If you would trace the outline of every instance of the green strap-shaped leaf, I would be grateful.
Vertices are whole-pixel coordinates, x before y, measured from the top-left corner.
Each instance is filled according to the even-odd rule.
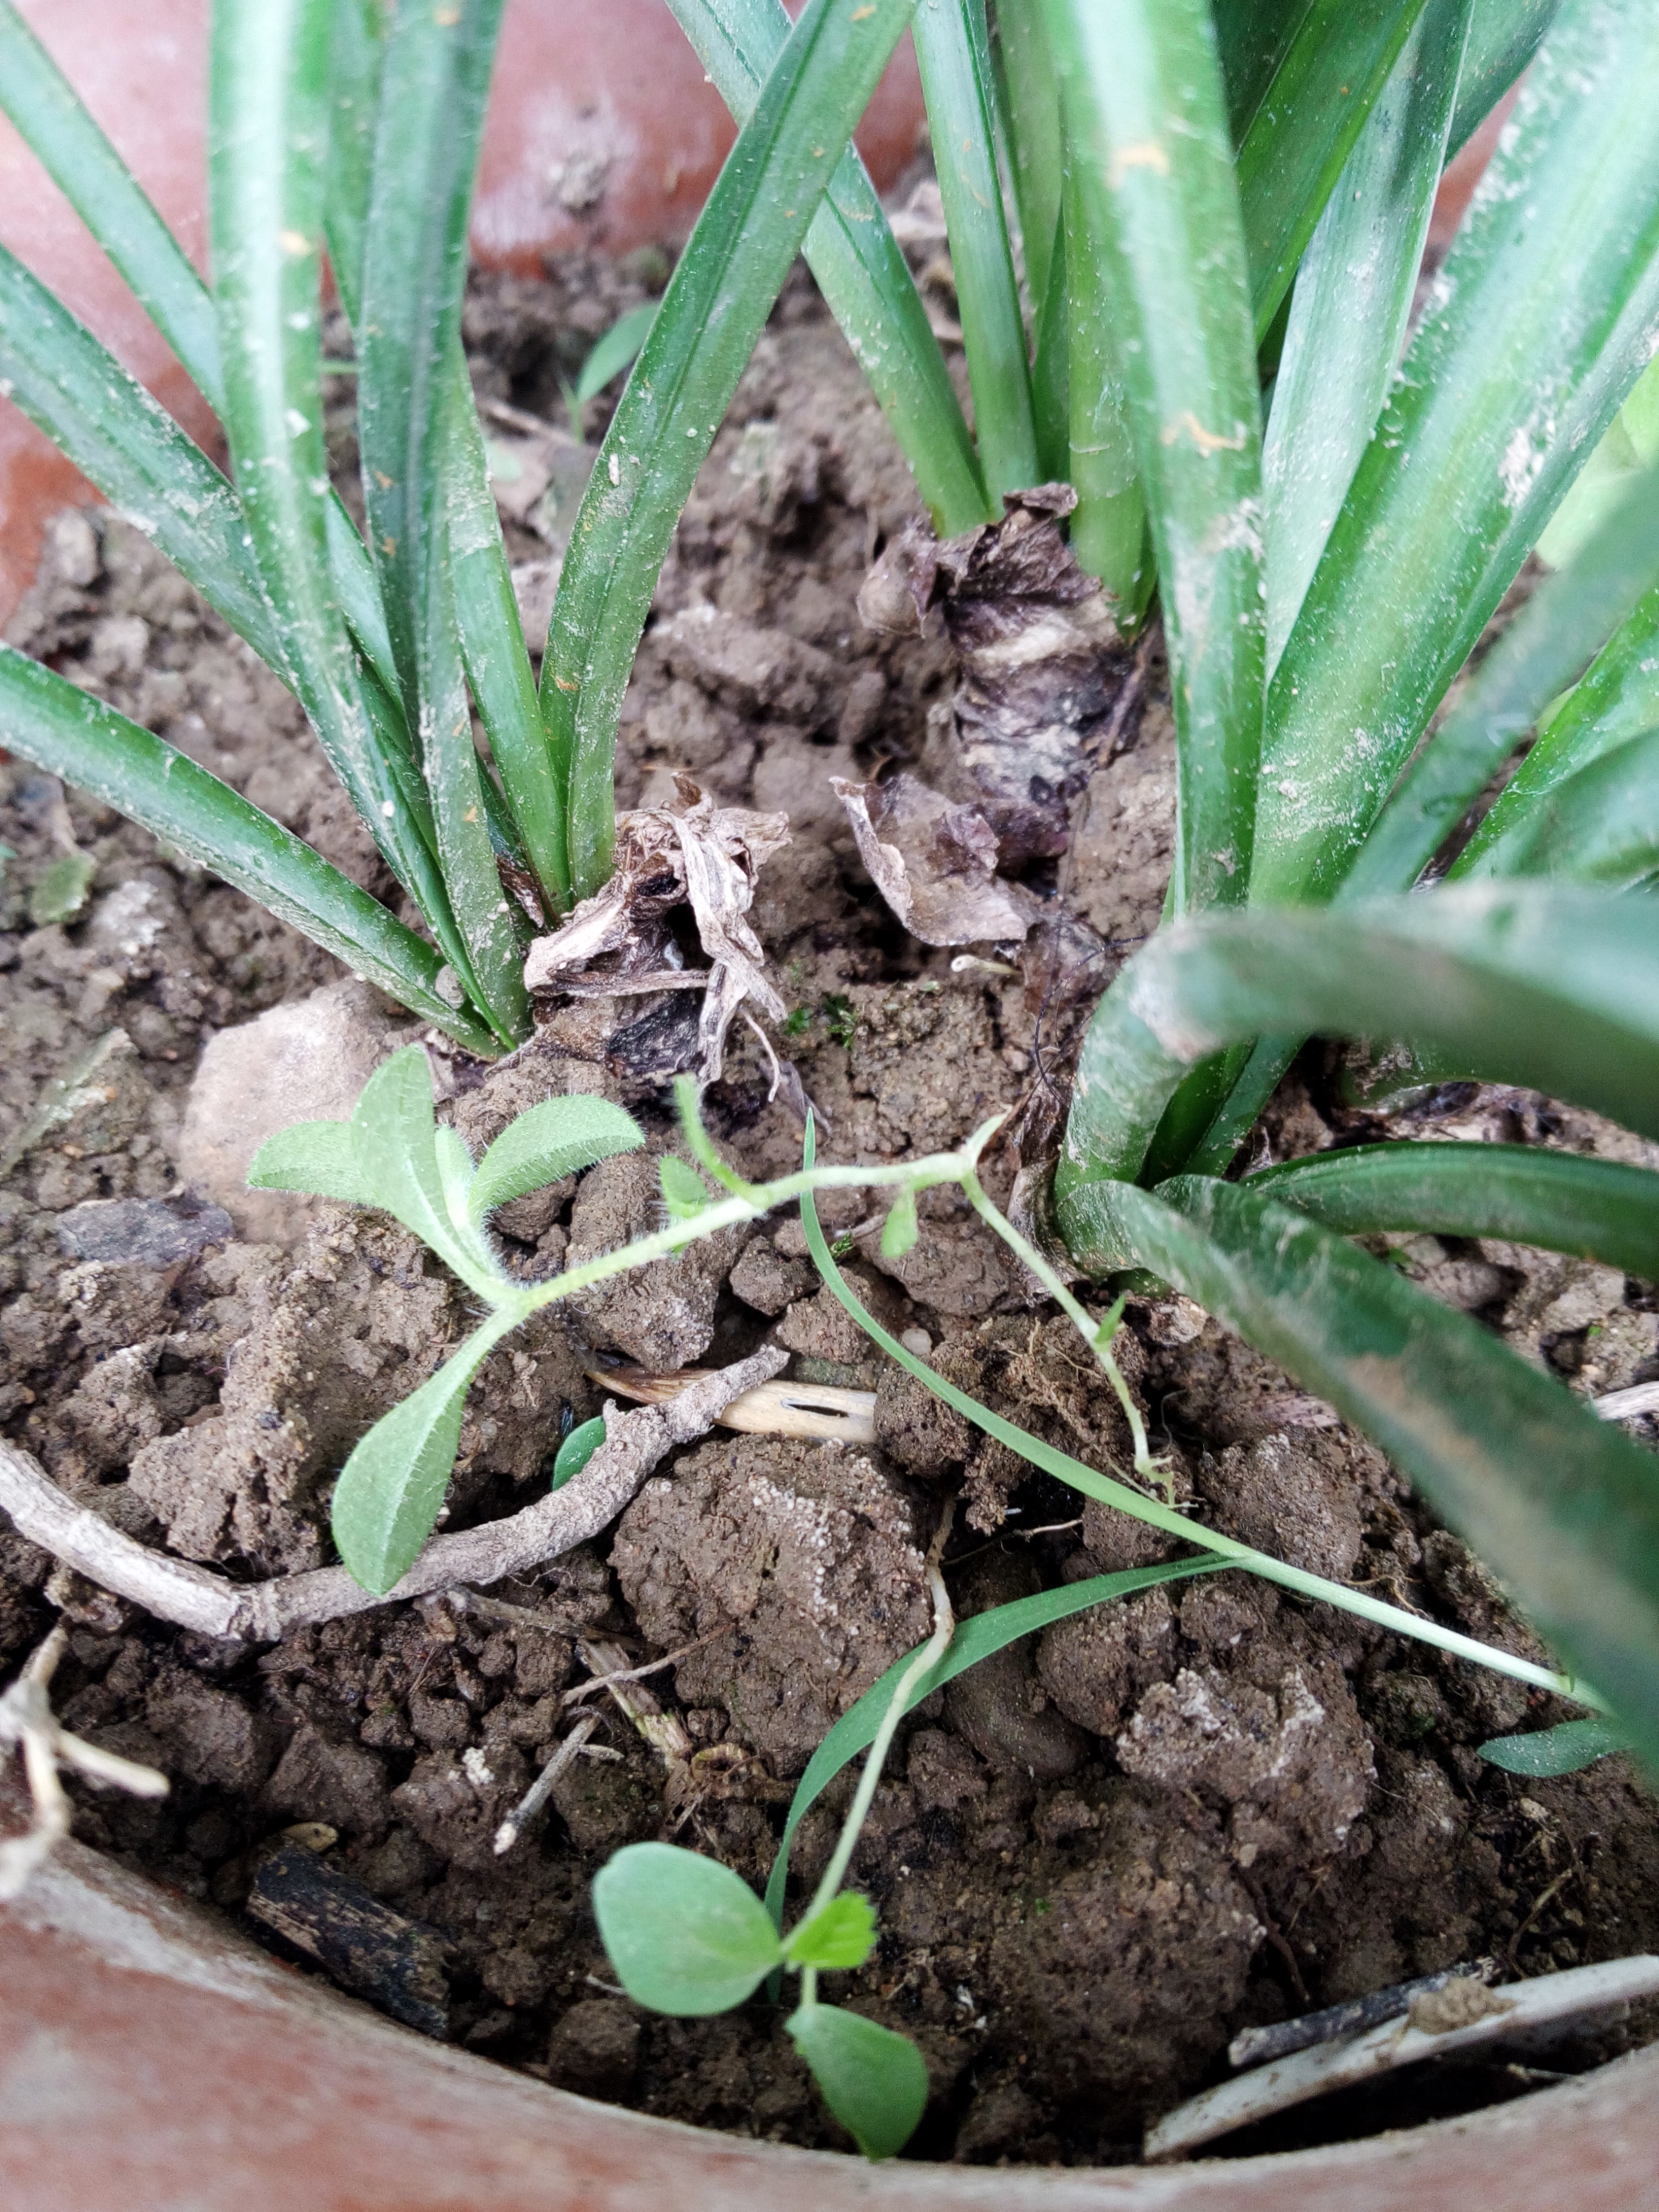
[[[1313,0],[1288,46],[1237,153],[1237,172],[1257,338],[1264,337],[1295,276],[1297,266],[1376,100],[1389,76],[1423,8],[1423,0]]]
[[[279,672],[286,672],[282,644],[246,545],[246,527],[236,491],[165,410],[8,250],[0,246],[0,374],[8,394],[121,512],[149,536],[216,611]]]
[[[958,299],[982,471],[994,499],[1036,483],[1040,474],[1025,336],[997,164],[989,45],[982,0],[929,0],[915,12],[914,33]]]
[[[1615,628],[1634,615],[1638,641],[1649,628],[1639,610],[1649,594],[1659,598],[1659,467],[1641,477],[1568,568],[1551,577],[1521,611],[1473,678],[1466,695],[1413,761],[1383,809],[1341,887],[1344,900],[1407,888],[1487,781],[1523,738],[1552,699],[1576,680]],[[1565,738],[1554,741],[1536,769],[1522,763],[1523,785],[1516,798],[1500,795],[1499,830],[1555,780],[1561,763],[1572,773],[1579,724],[1577,716]],[[1483,828],[1452,872],[1463,873],[1497,833]],[[1587,758],[1599,747],[1583,747]]]
[[[939,535],[951,538],[993,517],[972,440],[944,356],[903,256],[857,151],[849,147],[835,169],[823,203],[810,225],[802,250],[820,289],[894,430]],[[791,27],[781,0],[668,0],[678,21],[737,122],[745,125]]]
[[[217,332],[212,301],[188,258],[112,144],[10,0],[0,0],[0,105],[125,279],[210,404],[217,404],[220,386]]]
[[[1459,875],[1471,881],[1491,878],[1548,877],[1559,881],[1593,883],[1612,892],[1648,884],[1659,871],[1659,730],[1654,730],[1602,755],[1510,816],[1503,836],[1485,843],[1478,858]]]
[[[8,0],[0,0],[0,106],[61,189],[216,412],[224,411],[216,313],[212,296],[118,153]],[[149,447],[141,425],[135,436],[125,428],[126,374],[111,362],[104,373],[93,362],[92,404],[77,407],[63,359],[45,364],[48,390],[58,383],[57,407],[62,424],[33,416],[115,504],[148,517],[157,511],[148,495],[133,502],[104,479],[111,458],[95,451],[100,443],[127,450],[127,465],[137,465]],[[327,520],[328,545],[343,611],[381,679],[396,690],[378,592],[362,542],[337,497],[331,495]],[[228,574],[222,559],[194,562],[159,533],[156,541],[192,583],[280,674],[283,667],[245,547],[239,541]],[[340,25],[349,13],[374,14],[374,0],[343,0],[336,21],[335,78],[336,137],[331,159],[339,155],[337,131],[345,91],[341,76]],[[197,520],[191,488],[179,481],[180,525]],[[337,165],[331,167],[331,227],[339,212]],[[40,319],[39,303],[13,326],[28,333]],[[185,457],[180,465],[186,475],[210,465]],[[90,425],[93,454],[83,459],[70,440],[88,443]],[[164,472],[154,479],[164,494],[172,481]]]
[[[360,322],[365,242],[380,89],[390,15],[383,0],[334,0],[330,68],[331,112],[325,221],[331,260],[347,318],[355,330]]]
[[[459,1447],[465,1397],[474,1376],[495,1346],[523,1317],[515,1305],[494,1315],[422,1385],[373,1426],[353,1449],[336,1484],[331,1505],[331,1532],[342,1560],[356,1581],[379,1597],[387,1594],[412,1565],[437,1522]]]
[[[382,77],[364,255],[359,388],[359,434],[371,549],[379,571],[407,719],[416,727],[422,702],[417,666],[420,634],[430,617],[426,571],[434,558],[443,502],[439,465],[457,357],[469,209],[501,0],[456,0],[454,6],[398,9],[387,46]]]
[[[1659,15],[1644,0],[1567,0],[1523,84],[1513,119],[1437,283],[1376,436],[1368,446],[1276,672],[1269,699],[1253,898],[1278,902],[1330,894],[1430,718],[1584,456],[1605,428],[1643,364],[1659,300],[1659,135],[1650,127],[1659,100]]]
[[[1120,973],[1093,1016],[1085,1040],[1056,1186],[1064,1224],[1066,1195],[1091,1177],[1136,1178],[1164,1105],[1188,1069],[1235,1041],[1289,1032],[1400,1039],[1452,1054],[1466,1073],[1531,1086],[1595,1109],[1646,1134],[1659,1136],[1659,900],[1525,884],[1480,884],[1327,909],[1265,909],[1205,921],[1160,933]]]
[[[1049,287],[1051,259],[1059,225],[1065,164],[1059,84],[1042,9],[1027,5],[998,9],[994,30],[1009,119],[1010,155],[1028,285],[1034,301],[1044,301]]]
[[[573,392],[579,406],[599,395],[614,379],[630,367],[648,332],[657,311],[657,301],[648,301],[623,314],[596,342],[583,363]]]
[[[1296,280],[1264,447],[1267,655],[1271,674],[1382,407],[1403,341],[1444,151],[1473,0],[1428,0],[1358,136],[1302,259]]]
[[[1479,1756],[1505,1771],[1531,1778],[1547,1778],[1581,1771],[1600,1759],[1632,1747],[1630,1738],[1621,1728],[1604,1720],[1593,1718],[1566,1722],[1548,1729],[1491,1739],[1476,1747]]]
[[[556,755],[544,725],[489,475],[488,460],[464,359],[456,347],[445,436],[439,453],[447,489],[451,587],[464,662],[517,835],[550,920],[568,911],[571,901],[565,810],[565,764]]]
[[[1152,595],[1156,571],[1147,536],[1146,497],[1140,483],[1124,380],[1107,292],[1097,274],[1108,246],[1091,231],[1091,222],[1105,216],[1104,195],[1084,193],[1075,166],[1065,179],[1062,208],[1062,251],[1056,261],[1065,289],[1066,450],[1064,471],[1079,495],[1070,526],[1072,547],[1082,568],[1097,577],[1115,601],[1118,621],[1126,630],[1136,627]]]
[[[454,1007],[438,990],[441,957],[363,890],[303,842],[185,755],[77,687],[10,647],[0,647],[0,741],[34,763],[79,787],[214,872],[474,1052],[488,1055],[496,1048],[489,1031],[465,1010]]]
[[[831,2112],[850,2133],[866,2158],[874,2161],[896,2155],[913,2134],[925,2111],[929,2092],[928,2069],[920,2051],[908,2038],[855,2012],[814,2002],[800,2005],[785,2023],[790,2038],[808,2065]]]
[[[304,1193],[363,1206],[378,1204],[373,1179],[365,1176],[357,1157],[352,1126],[349,1121],[315,1121],[293,1124],[270,1136],[257,1151],[246,1175],[248,1187]]]
[[[370,727],[354,654],[328,581],[325,516],[329,496],[321,422],[319,325],[322,204],[327,136],[328,0],[273,0],[270,6],[216,9],[211,46],[210,197],[224,387],[223,416],[252,556],[278,628],[282,671],[296,691],[331,763],[397,876],[421,907],[468,992],[471,968],[420,818]]]
[[[1469,37],[1449,143],[1449,159],[1461,149],[1503,95],[1528,65],[1561,7],[1562,0],[1474,0]]]
[[[782,1956],[779,1939],[764,1905],[739,1875],[714,1859],[659,1842],[629,1844],[615,1853],[593,1879],[593,1912],[609,1958],[628,1994],[637,2002],[672,2016],[704,2016],[726,2011],[744,2002]]]
[[[1263,684],[1259,402],[1243,241],[1212,32],[1204,0],[1044,0],[1050,37],[1061,73],[1087,232],[1104,247],[1100,274],[1110,304],[1163,592],[1177,728],[1177,836],[1170,904],[1176,915],[1243,898],[1250,870]]]
[[[1082,1611],[1230,1564],[1199,1559],[1095,1577],[988,1609],[957,1624],[951,1644],[939,1662],[914,1685],[906,1699],[906,1711],[913,1711],[937,1690],[980,1661],[1048,1626]],[[781,1925],[790,1850],[803,1818],[839,1773],[872,1742],[902,1677],[921,1646],[917,1646],[888,1670],[842,1716],[817,1747],[797,1785],[769,1877],[765,1899],[775,1923]]]
[[[1548,719],[1537,740],[1501,791],[1450,871],[1454,875],[1470,872],[1486,849],[1500,837],[1522,812],[1608,753],[1659,726],[1659,584],[1639,599],[1559,711]],[[1659,475],[1645,490],[1649,501],[1659,495]],[[1638,511],[1626,508],[1633,521]]]
[[[621,1152],[638,1149],[645,1141],[643,1131],[624,1109],[603,1098],[586,1094],[572,1094],[538,1103],[519,1115],[486,1152],[477,1167],[469,1200],[473,1220],[481,1220],[492,1209]]]
[[[1659,1175],[1620,1163],[1530,1146],[1402,1141],[1329,1152],[1249,1175],[1243,1187],[1291,1206],[1346,1236],[1407,1228],[1451,1236],[1494,1237],[1601,1261],[1644,1279],[1659,1279]]]
[[[1152,1194],[1124,1183],[1091,1185],[1073,1212],[1080,1256],[1123,1251],[1176,1286],[1371,1436],[1505,1584],[1543,1636],[1607,1697],[1649,1764],[1659,1770],[1659,1489],[1650,1456],[1582,1407],[1558,1381],[1532,1368],[1474,1321],[1438,1304],[1388,1267],[1309,1218],[1249,1189],[1204,1177],[1180,1177]]]
[[[1230,131],[1234,145],[1242,145],[1290,45],[1307,14],[1312,0],[1212,0],[1212,10],[1224,83]]]
[[[915,0],[878,0],[851,9],[841,0],[811,0],[780,52],[683,254],[599,452],[564,561],[544,661],[541,689],[550,730],[570,763],[570,847],[573,892],[587,897],[609,875],[614,833],[612,769],[618,711],[671,533],[769,311],[859,118],[914,9]]]

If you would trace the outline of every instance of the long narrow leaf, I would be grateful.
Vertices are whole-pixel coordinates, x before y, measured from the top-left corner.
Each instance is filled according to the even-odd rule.
[[[331,260],[346,315],[355,331],[360,320],[365,241],[381,82],[390,15],[382,0],[334,0],[330,70],[331,113],[325,222]]]
[[[463,982],[471,988],[470,966],[420,820],[384,752],[373,743],[355,658],[327,581],[325,520],[328,490],[321,422],[319,317],[329,17],[328,0],[273,0],[270,6],[218,9],[213,26],[210,189],[225,392],[224,419],[252,551],[279,629],[282,671],[295,690],[331,761],[397,875],[426,914]]]
[[[1374,1597],[1363,1589],[1317,1576],[1237,1541],[1114,1478],[1105,1476],[996,1414],[951,1384],[882,1328],[860,1301],[830,1255],[810,1193],[801,1201],[802,1219],[811,1256],[831,1294],[876,1345],[971,1424],[1007,1447],[1012,1453],[1079,1492],[1205,1550],[1225,1564],[1238,1566],[1301,1595],[1331,1604],[1386,1628],[1538,1686],[1560,1690],[1562,1680],[1546,1669]]]
[[[429,604],[426,574],[442,521],[443,501],[439,466],[459,339],[468,215],[501,0],[457,0],[453,6],[398,9],[384,64],[364,257],[359,380],[359,428],[364,496],[407,718],[416,727],[422,707],[416,664]]]
[[[518,1042],[528,1031],[528,999],[522,974],[526,945],[522,911],[507,895],[496,867],[483,769],[472,736],[471,707],[452,583],[448,514],[438,507],[423,567],[427,600],[418,632],[416,667],[421,770],[432,801],[438,850],[455,918],[467,950],[467,987],[504,1043]]]
[[[940,535],[948,538],[993,517],[973,442],[940,347],[900,249],[859,155],[849,147],[835,169],[825,198],[807,231],[802,250],[822,293],[887,416]],[[737,122],[745,124],[791,28],[782,0],[669,0],[669,4]]]
[[[211,301],[184,252],[97,124],[10,0],[0,0],[0,106],[115,265],[210,404],[217,404],[220,386],[218,341]]]
[[[442,450],[447,503],[451,589],[465,664],[514,822],[550,919],[568,911],[571,902],[563,767],[549,741],[523,633],[489,477],[488,462],[465,367],[458,349],[453,364],[447,434]]]
[[[487,1055],[496,1048],[488,1031],[439,993],[441,957],[350,880],[294,836],[177,750],[64,679],[9,647],[0,647],[0,740],[23,757],[74,784],[174,846],[471,1049]]]
[[[1224,82],[1230,131],[1234,145],[1242,145],[1290,45],[1309,9],[1312,0],[1212,0],[1212,11]]]
[[[1407,1229],[1452,1236],[1498,1238],[1603,1261],[1644,1279],[1659,1279],[1659,1175],[1620,1163],[1529,1146],[1401,1141],[1331,1152],[1260,1171],[1246,1178],[1248,1188],[1295,1208],[1346,1236]]]
[[[1659,730],[1655,730],[1598,757],[1509,817],[1504,834],[1484,846],[1478,858],[1465,872],[1469,880],[1547,877],[1558,881],[1594,884],[1613,892],[1648,884],[1659,872]]]
[[[1266,506],[1267,657],[1271,674],[1382,405],[1403,341],[1443,155],[1473,0],[1428,0],[1362,130],[1300,263],[1262,455]]]
[[[0,376],[9,396],[121,512],[149,536],[216,611],[280,673],[284,665],[282,647],[246,544],[246,526],[234,489],[171,417],[14,255],[0,246]]]
[[[1276,901],[1328,895],[1375,817],[1403,763],[1581,461],[1606,426],[1642,366],[1659,301],[1659,136],[1650,126],[1659,100],[1659,15],[1644,0],[1568,0],[1523,84],[1514,118],[1451,252],[1306,596],[1270,691],[1254,897]]]
[[[1424,0],[1314,0],[1291,41],[1237,155],[1237,171],[1257,337],[1264,337],[1289,288],[1304,251],[1369,115],[1421,12]]]
[[[1650,1458],[1468,1317],[1446,1308],[1318,1223],[1245,1187],[1189,1176],[1149,1193],[1125,1184],[1094,1185],[1090,1204],[1108,1248],[1127,1249],[1370,1435],[1503,1581],[1544,1637],[1610,1699],[1650,1766],[1659,1770],[1659,1491]]]
[[[951,1642],[940,1659],[913,1684],[903,1705],[907,1714],[969,1668],[1022,1638],[1080,1612],[1224,1566],[1224,1560],[1188,1560],[1098,1576],[996,1607],[957,1623]],[[768,1881],[765,1900],[775,1927],[781,1928],[791,1846],[804,1817],[838,1774],[873,1741],[908,1667],[915,1659],[920,1645],[896,1662],[840,1717],[819,1745],[796,1786]]]
[[[1010,122],[1012,180],[1018,210],[1026,277],[1032,300],[1041,302],[1048,295],[1051,258],[1059,226],[1064,161],[1059,82],[1041,9],[1027,4],[997,7],[994,28]]]
[[[1643,595],[1609,640],[1566,702],[1551,719],[1493,804],[1454,865],[1452,873],[1466,872],[1524,811],[1610,752],[1659,726],[1659,585]],[[1659,489],[1658,477],[1646,493],[1650,500]]]
[[[1063,259],[1060,271],[1066,290],[1067,474],[1079,499],[1071,520],[1071,543],[1080,566],[1098,578],[1115,600],[1121,627],[1135,628],[1151,598],[1155,568],[1148,544],[1146,499],[1140,484],[1124,379],[1106,292],[1096,275],[1107,246],[1090,230],[1091,218],[1103,216],[1103,195],[1083,192],[1075,169],[1066,179],[1063,196]]]
[[[1465,64],[1449,137],[1449,156],[1455,155],[1473,135],[1499,100],[1528,65],[1561,8],[1562,0],[1474,0]]]
[[[982,0],[929,0],[915,12],[914,32],[960,311],[982,470],[994,499],[1036,483],[1040,475],[1025,337],[997,165],[989,51]]]
[[[1120,973],[1091,1019],[1083,1048],[1058,1182],[1064,1226],[1067,1194],[1090,1178],[1136,1178],[1164,1104],[1188,1070],[1234,1041],[1283,1033],[1346,1035],[1421,1042],[1454,1055],[1464,1072],[1540,1089],[1603,1112],[1645,1134],[1659,1137],[1659,900],[1525,885],[1480,884],[1325,909],[1257,909],[1161,933]]]
[[[698,221],[613,418],[575,522],[556,599],[541,681],[549,729],[570,763],[570,850],[573,892],[588,896],[609,874],[614,830],[612,765],[620,702],[672,530],[764,322],[864,106],[912,13],[915,0],[875,0],[853,9],[839,0],[811,0],[781,53]]]
[[[1341,888],[1345,900],[1408,887],[1505,757],[1514,751],[1551,700],[1577,679],[1607,638],[1650,592],[1659,593],[1659,466],[1641,477],[1567,569],[1558,572],[1528,602],[1473,678],[1465,698],[1422,750],[1385,805]],[[1498,830],[1553,781],[1548,764],[1565,750],[1559,741],[1535,769],[1520,771],[1527,778],[1515,799],[1501,800]],[[1496,831],[1482,832],[1476,850],[1485,848]]]
[[[1146,492],[1163,592],[1177,728],[1177,846],[1170,901],[1175,915],[1243,898],[1250,869],[1263,684],[1259,404],[1244,249],[1212,31],[1203,0],[1044,0],[1051,40],[1060,70],[1090,235],[1105,245],[1103,270],[1118,338],[1139,471]]]

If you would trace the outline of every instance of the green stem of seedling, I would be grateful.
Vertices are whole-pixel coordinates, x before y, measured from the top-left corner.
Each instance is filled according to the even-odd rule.
[[[954,1632],[954,1615],[943,1578],[940,1560],[952,1517],[955,1501],[950,1501],[931,1547],[927,1565],[927,1582],[933,1601],[935,1628],[898,1681],[870,1749],[836,1847],[802,1921],[811,1921],[838,1893],[872,1802],[896,1729],[908,1709],[907,1701],[911,1688],[942,1658]],[[802,2002],[812,2002],[815,1996],[815,1969],[803,1971]]]
[[[1607,1709],[1597,1694],[1572,1678],[1507,1653],[1354,1589],[1289,1565],[1221,1534],[1036,1439],[983,1407],[908,1352],[862,1305],[836,1266],[812,1207],[802,1206],[810,1254],[833,1296],[884,1351],[975,1425],[1080,1492],[1308,1599],[1328,1603],[1398,1633],[1601,1712]],[[979,1209],[987,1223],[1024,1258],[1041,1258],[981,1192]],[[1099,1357],[1097,1340],[1103,1332],[1066,1292],[1066,1310]],[[1050,1289],[1055,1279],[1044,1262],[1038,1278]],[[983,1142],[977,1133],[969,1147]]]

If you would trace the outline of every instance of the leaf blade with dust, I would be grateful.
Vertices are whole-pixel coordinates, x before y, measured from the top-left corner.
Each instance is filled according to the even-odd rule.
[[[493,1346],[520,1317],[514,1309],[487,1322],[427,1382],[375,1424],[352,1451],[335,1487],[331,1508],[332,1534],[343,1565],[364,1588],[383,1597],[410,1567],[436,1522],[458,1449],[466,1390]]]
[[[719,1863],[665,1844],[641,1843],[622,1849],[597,1874],[592,1887],[593,1910],[608,1955],[629,1996],[656,2011],[683,2018],[718,2014],[744,2002],[781,1958],[781,1947],[764,1905],[738,1875]]]
[[[1544,1729],[1492,1738],[1476,1747],[1479,1757],[1508,1772],[1533,1778],[1552,1778],[1580,1771],[1605,1756],[1632,1747],[1631,1737],[1612,1722],[1595,1717],[1568,1722]]]
[[[643,1132],[627,1111],[603,1098],[579,1094],[542,1102],[520,1115],[486,1151],[477,1167],[471,1189],[470,1212],[475,1224],[495,1208],[617,1154],[638,1148],[645,1142]]]
[[[832,2113],[854,2136],[864,2155],[872,2160],[890,2157],[903,2147],[921,2119],[928,2095],[927,2072],[921,2052],[911,2040],[855,2012],[812,2002],[799,2007],[786,2024],[792,2039],[809,2066]]]

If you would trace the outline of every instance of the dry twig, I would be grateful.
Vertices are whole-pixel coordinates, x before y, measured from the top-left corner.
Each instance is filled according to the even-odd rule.
[[[0,1902],[15,1898],[70,1828],[72,1808],[58,1770],[65,1765],[92,1778],[149,1798],[166,1796],[170,1784],[164,1774],[93,1745],[60,1728],[50,1707],[46,1689],[67,1644],[67,1626],[61,1620],[27,1661],[20,1676],[0,1696],[0,1746],[21,1745],[33,1806],[30,1825],[22,1834],[0,1841]]]
[[[705,1376],[666,1402],[623,1413],[606,1406],[606,1438],[577,1477],[511,1517],[430,1540],[410,1571],[382,1598],[367,1591],[340,1566],[316,1570],[254,1585],[239,1585],[206,1569],[150,1551],[57,1488],[32,1455],[0,1441],[0,1504],[19,1533],[101,1587],[143,1607],[156,1617],[216,1638],[279,1642],[292,1630],[465,1583],[488,1583],[528,1572],[601,1531],[630,1501],[647,1476],[671,1448],[704,1434],[730,1399],[776,1374],[787,1359],[781,1349],[769,1346],[748,1358]]]

